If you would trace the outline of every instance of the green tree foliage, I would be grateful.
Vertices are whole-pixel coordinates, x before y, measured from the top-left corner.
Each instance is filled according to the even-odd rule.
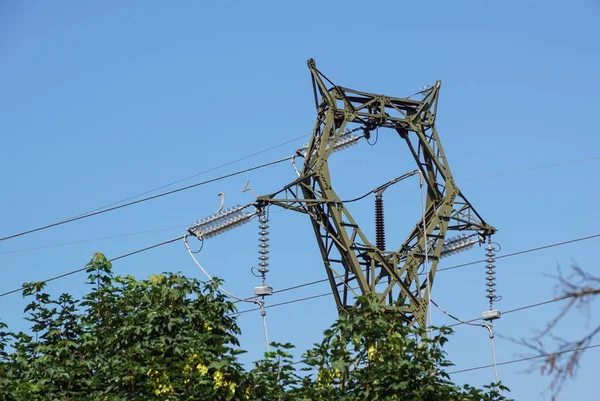
[[[300,365],[291,361],[291,344],[273,344],[274,351],[268,353],[249,370],[240,365],[238,337],[241,333],[234,318],[235,306],[219,292],[216,283],[205,283],[176,274],[151,275],[147,280],[137,280],[130,276],[113,276],[110,264],[102,254],[95,254],[87,267],[90,292],[79,301],[66,293],[55,299],[43,292],[43,283],[26,284],[23,295],[31,300],[25,311],[32,328],[29,333],[12,333],[0,321],[0,400],[112,400],[360,400],[505,400],[492,386],[482,389],[455,386],[443,371],[449,365],[442,348],[449,330],[442,328],[434,338],[421,340],[422,332],[407,327],[400,318],[385,314],[381,305],[372,299],[363,299],[361,307],[342,316],[325,334],[324,340],[306,353],[304,363]]]

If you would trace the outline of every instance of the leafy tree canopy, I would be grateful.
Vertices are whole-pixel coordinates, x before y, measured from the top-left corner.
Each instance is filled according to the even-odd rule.
[[[54,299],[44,292],[44,283],[26,284],[23,295],[31,300],[25,310],[27,320],[31,321],[31,332],[12,333],[0,321],[0,400],[89,400],[93,401],[140,400],[338,400],[506,400],[492,385],[483,389],[454,385],[443,370],[450,365],[442,349],[450,330],[442,327],[432,339],[423,339],[421,330],[408,327],[399,316],[387,315],[377,301],[368,297],[361,300],[361,306],[343,315],[325,332],[323,341],[307,352],[301,365],[291,361],[291,344],[273,343],[273,349],[251,369],[244,369],[238,358],[240,353],[238,337],[241,333],[234,316],[235,306],[219,292],[217,283],[206,283],[177,274],[152,275],[146,280],[137,280],[130,276],[114,276],[105,256],[97,252],[87,266],[89,292],[80,301],[65,293]]]

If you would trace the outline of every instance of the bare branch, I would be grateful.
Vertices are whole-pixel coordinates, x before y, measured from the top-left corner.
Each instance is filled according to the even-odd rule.
[[[541,375],[549,375],[552,379],[549,389],[552,395],[554,401],[568,379],[576,376],[580,361],[584,352],[581,348],[588,346],[596,335],[600,334],[600,324],[578,340],[564,339],[553,332],[557,327],[574,308],[585,314],[589,325],[590,316],[589,307],[593,299],[600,294],[600,277],[590,274],[577,265],[573,264],[568,275],[564,276],[559,265],[556,277],[552,276],[557,282],[554,288],[557,300],[563,300],[567,301],[555,316],[549,322],[543,330],[537,333],[530,339],[505,338],[532,351],[537,355],[545,355],[542,359],[533,363],[528,371],[540,370]],[[548,342],[555,351],[548,352]],[[579,349],[573,352],[563,352],[571,349]]]

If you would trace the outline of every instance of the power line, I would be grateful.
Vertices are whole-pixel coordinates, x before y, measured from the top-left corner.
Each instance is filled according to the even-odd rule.
[[[234,164],[278,148],[310,135],[311,134],[305,134],[286,141],[262,150],[234,160],[209,169],[200,172],[189,176],[160,186],[114,202],[83,213],[72,217],[77,217],[110,207],[139,197],[171,186],[188,180],[217,170]]]
[[[173,190],[117,206],[113,206],[128,200],[133,199],[138,197],[192,178],[218,169],[238,162],[266,152],[292,142],[309,135],[303,135],[277,145],[204,171],[193,175],[138,194],[73,217],[33,229],[0,238],[0,242],[61,225],[119,209],[189,189],[262,168],[289,160],[293,158],[292,156],[270,162],[226,175]],[[545,165],[536,166],[524,169],[495,173],[466,179],[461,181],[469,181],[525,172],[540,169],[564,165],[579,162],[600,159],[600,155],[587,158],[579,159]],[[403,191],[390,191],[390,193],[397,192]]]
[[[538,247],[523,250],[503,255],[496,256],[496,259],[506,258],[526,253],[533,252],[577,242],[596,238],[600,237],[600,234],[596,234],[590,236],[582,237],[570,240],[554,243]],[[328,278],[321,279],[296,285],[278,290],[273,291],[273,294],[281,293],[318,284],[328,282]],[[437,269],[437,272],[459,268],[480,263],[487,262],[487,259],[482,259],[480,260],[474,261],[439,269]],[[316,297],[325,295],[322,294]]]
[[[600,346],[600,344],[598,345],[583,347],[578,349],[570,350],[549,354],[498,363],[495,362],[495,357],[493,356],[494,361],[492,364],[447,373],[450,374],[462,373],[464,372],[492,367],[496,370],[497,366],[520,362],[548,356],[562,354],[568,352],[572,352],[589,348],[594,348]],[[569,298],[571,296],[564,296],[549,300],[532,304],[519,307],[502,312],[504,315],[548,304]],[[267,306],[263,306],[264,308],[275,307],[309,300],[331,295],[331,291],[326,293],[320,294],[293,300],[278,303]],[[453,316],[440,308],[445,314],[460,322],[446,326],[448,327],[452,327],[464,324],[471,324],[474,322],[483,319],[479,318],[464,321]],[[233,313],[230,315],[238,315],[260,310],[260,308],[254,308]],[[294,364],[299,364],[305,362],[301,360],[293,363]],[[491,331],[491,326],[481,325]],[[496,374],[496,381],[497,379],[497,372]],[[490,338],[493,338],[492,334]],[[431,301],[436,305],[435,302]]]
[[[577,242],[596,238],[600,237],[600,234],[596,234],[590,236],[582,237],[570,240],[555,243],[533,248],[523,250],[504,255],[500,255],[496,256],[496,259],[505,258],[520,255],[526,253],[533,252]],[[304,283],[273,291],[273,294],[281,293],[318,284],[329,281],[326,277],[325,279],[315,280],[310,282]],[[264,307],[266,308],[283,305],[326,296],[332,294],[330,292],[317,295],[279,303],[266,306]],[[454,269],[480,263],[486,262],[486,259],[484,259],[447,267],[436,271],[441,271]],[[77,272],[85,270],[86,269],[79,269],[79,270],[71,272],[52,278],[52,280],[73,274]],[[20,291],[23,288],[19,288],[8,292],[0,294],[0,297]],[[254,308],[250,310],[237,312],[237,315],[255,310]],[[554,300],[547,301],[544,303],[554,302]],[[507,314],[511,312],[503,312]]]
[[[46,245],[35,247],[19,249],[0,252],[0,255],[54,247],[69,245],[116,238],[136,235],[179,228],[187,228],[187,225],[183,225],[142,231],[115,235],[90,239],[62,243]],[[519,251],[508,254],[495,256],[499,259],[542,250],[553,247],[565,245],[576,242],[597,238],[600,234],[593,235],[555,243],[542,246]],[[292,286],[274,291],[273,294],[281,293],[310,286],[322,283],[327,282],[328,278],[325,278]],[[483,259],[461,264],[438,269],[437,272],[454,269],[485,262],[488,259]],[[328,294],[322,294],[317,297],[321,297]],[[547,302],[553,302],[556,300],[546,301]],[[508,311],[503,313],[509,313]]]
[[[497,366],[524,361],[551,355],[558,355],[567,352],[573,352],[579,349],[575,349],[551,354],[543,355],[498,363],[494,362],[493,364],[447,373],[450,374],[461,373],[469,371],[493,367],[493,368],[497,368]],[[572,296],[567,295],[567,296],[558,297],[553,299],[532,304],[519,307],[504,311],[501,313],[504,315],[521,311],[541,306],[566,299]],[[281,306],[289,304],[301,302],[327,296],[331,295],[331,292],[328,292],[307,297],[286,301],[262,307],[267,308]],[[454,319],[459,321],[458,323],[452,324],[445,327],[452,327],[465,324],[471,324],[476,321],[483,319],[481,318],[477,318],[465,321],[464,321],[453,316],[440,308],[443,312]],[[260,308],[253,308],[229,314],[232,315],[239,315],[260,310]],[[579,350],[600,346],[600,344],[592,346],[580,348]],[[296,364],[303,363],[302,360],[293,363]],[[489,330],[492,328],[481,325]],[[435,302],[431,302],[436,306]]]
[[[531,171],[554,167],[588,161],[596,160],[600,159],[600,156],[593,156],[587,158],[577,159],[561,162],[551,163],[553,164],[540,165],[522,169],[493,173],[485,175],[468,178],[456,181],[460,183],[472,181],[491,178],[508,175],[518,174]],[[388,194],[405,192],[416,190],[418,188],[410,188],[412,189],[396,190],[392,190],[387,192]]]
[[[554,298],[549,300],[536,303],[515,308],[510,310],[502,311],[502,315],[506,315],[524,310],[541,306],[559,301],[569,298],[569,296],[560,297]],[[461,322],[448,325],[447,327],[453,327],[478,321],[483,319],[480,317],[472,319]]]
[[[270,308],[301,302],[322,297],[328,296],[333,293],[330,292],[320,294],[292,300],[282,302],[273,304],[265,305],[264,307],[265,309]],[[255,311],[259,311],[261,308],[252,308],[245,310],[231,313],[230,315],[238,315]]]
[[[539,358],[562,354],[592,348],[600,347],[600,344],[564,351],[508,361],[497,363],[496,366],[522,362]],[[181,236],[122,255],[116,257],[108,260],[111,262],[121,259],[155,248],[183,239],[186,236]],[[559,301],[569,297],[560,297],[545,301],[519,307],[509,310],[503,312],[505,315]],[[330,292],[320,294],[273,304],[263,307],[266,308],[276,307],[309,300],[327,296],[331,294]],[[86,270],[87,266],[41,281],[48,282],[55,280]],[[494,367],[492,364],[480,366],[451,372],[447,374],[454,374]],[[563,245],[585,239],[595,238],[600,235],[585,237],[579,239],[553,244],[553,246]],[[323,280],[320,280],[280,290],[280,292],[305,286],[315,284]],[[260,307],[249,309],[233,313],[231,315],[238,315],[255,311],[261,311]],[[1,297],[23,290],[25,288],[22,287],[0,294]],[[476,321],[481,319],[477,318],[447,326],[451,327]],[[525,251],[521,251],[507,255],[503,257],[513,256],[525,253]],[[544,247],[532,248],[538,250],[545,249],[551,246],[542,246]]]
[[[549,300],[532,304],[519,307],[502,312],[504,315],[528,309],[537,307],[569,298],[569,296],[564,296]],[[306,301],[331,295],[331,292],[329,292],[320,294],[273,304],[264,306],[265,309],[275,307]],[[589,348],[594,348],[600,346],[600,344],[598,345],[584,347],[577,349],[569,350],[556,353],[537,356],[498,363],[495,365],[497,366],[520,362],[533,359],[554,355],[557,355],[568,352],[572,352]],[[469,371],[487,368],[494,367],[494,364],[481,366],[447,373],[450,374],[462,373]],[[452,327],[464,324],[468,324],[482,319],[480,318],[477,318],[445,326],[448,327]],[[260,308],[254,308],[232,313],[229,315],[239,315],[260,310]],[[301,363],[304,361],[299,361],[293,363],[295,364]]]
[[[281,293],[284,292],[309,286],[329,281],[329,278],[324,278],[326,279],[322,279],[309,282],[289,287],[278,290],[273,291],[273,294]]]
[[[517,359],[497,363],[496,366],[518,363],[526,361],[573,352],[600,347],[600,344],[583,347],[552,353]],[[184,235],[134,251],[109,259],[112,262],[140,253],[183,239]],[[309,300],[330,295],[331,292],[311,296],[264,306],[266,308],[276,307]],[[520,307],[502,313],[507,314],[512,313],[558,301],[567,297],[561,297],[550,300]],[[85,271],[88,267],[84,267],[56,276],[47,279],[40,282],[46,283],[55,280],[80,272]],[[447,374],[456,374],[494,367],[494,364],[490,364],[449,372]],[[259,311],[260,307],[232,313],[232,315],[238,315],[254,311]],[[23,290],[23,287],[0,294],[1,297]],[[467,322],[477,321],[481,319],[473,319]],[[450,327],[464,323],[459,323],[454,325],[450,325]]]
[[[113,262],[137,254],[159,247],[167,244],[175,242],[184,238],[184,236],[180,236],[175,238],[131,252],[118,256],[108,260],[109,262]],[[86,267],[74,270],[40,281],[41,283],[45,283],[69,276],[86,270],[88,268]],[[0,293],[0,298],[20,291],[24,289],[24,286],[4,293]]]
[[[314,285],[328,281],[328,279],[321,279],[310,282],[304,283],[297,285],[273,291],[273,295],[284,292],[309,286]],[[332,294],[333,293],[330,292],[311,297],[300,299],[305,300],[321,297]],[[296,300],[292,302],[285,302],[281,304],[299,302]],[[258,296],[254,296],[247,299],[259,298]],[[240,301],[235,301],[234,304]],[[276,305],[279,306],[279,304]],[[275,305],[270,305],[273,306]]]
[[[521,173],[531,171],[548,168],[560,166],[582,162],[600,159],[600,156],[594,156],[585,158],[553,163],[552,164],[542,165],[526,168],[522,169],[490,174],[482,176],[467,178],[468,179],[458,180],[461,182],[473,181],[475,180],[484,179],[501,176]]]
[[[98,241],[110,239],[119,238],[138,235],[149,233],[171,230],[176,229],[188,228],[190,225],[179,225],[181,226],[176,226],[153,229],[135,232],[128,233],[118,234],[107,236],[81,240],[66,242],[54,244],[43,245],[34,247],[26,248],[16,249],[5,251],[0,252],[0,255],[4,254],[24,252],[29,251],[71,245]]]
[[[291,159],[291,157],[288,157],[276,160],[232,173],[201,182],[176,189],[120,205],[82,215],[54,223],[32,229],[0,238],[0,242],[32,233],[80,220],[112,211],[162,197],[211,183],[252,171],[267,167],[273,165],[278,164]]]
[[[600,234],[592,235],[555,243],[533,248],[523,250],[503,255],[495,256],[495,259],[500,259],[519,255],[527,253],[534,252],[550,248],[564,245],[591,239],[600,237]],[[437,268],[437,272],[449,270],[467,266],[479,263],[486,262],[488,259],[481,259],[479,260],[465,263],[444,268],[438,269]]]
[[[504,255],[496,256],[496,259],[505,258],[542,250],[550,248],[600,237],[600,234],[596,234],[590,236],[582,237],[570,240],[555,243],[533,248],[523,250]],[[289,287],[274,291],[273,294],[279,293],[323,283],[329,280],[326,278]],[[321,294],[265,306],[265,308],[279,306],[308,300],[328,296],[333,292],[328,292]],[[536,304],[524,306],[519,308],[503,312],[503,314],[509,314],[521,310],[543,305],[565,299],[565,297],[561,297],[550,300],[541,302]],[[481,260],[475,261],[436,270],[439,271],[449,270],[479,263],[487,262],[487,258]],[[256,310],[255,308],[247,310],[236,312],[236,314],[242,314]],[[466,322],[470,323],[481,319],[477,318],[475,319],[467,320]],[[458,323],[448,326],[451,327],[456,326],[463,323]]]
[[[568,296],[564,296],[528,305],[523,306],[508,310],[502,311],[502,315],[505,315],[528,309],[537,307],[552,303],[563,300],[569,298]],[[294,303],[306,301],[331,295],[333,293],[330,291],[328,292],[319,294],[311,296],[300,298],[278,303],[272,304],[264,307],[267,308],[281,306]],[[461,322],[448,325],[445,327],[453,327],[478,321],[483,319],[480,317],[472,319]],[[232,313],[234,315],[242,314],[254,311],[260,309],[256,308],[257,309],[249,309]]]
[[[600,347],[600,344],[594,344],[596,345],[591,345],[558,352],[544,354],[528,357],[501,362],[496,364],[497,366],[523,362],[536,359],[549,357],[569,353]],[[447,372],[449,375],[461,373],[483,369],[493,367],[493,365],[489,364],[470,368]]]

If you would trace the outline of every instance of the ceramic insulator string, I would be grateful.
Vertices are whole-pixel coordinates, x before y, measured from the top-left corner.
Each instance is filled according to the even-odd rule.
[[[259,270],[263,275],[268,271],[267,267],[269,266],[268,259],[269,261],[269,249],[268,251],[269,246],[268,242],[269,240],[268,233],[269,235],[268,227],[269,229],[268,219],[264,213],[259,219],[259,259]]]
[[[493,303],[501,298],[495,294],[496,290],[495,276],[496,272],[495,269],[496,253],[498,250],[491,241],[491,238],[488,238],[488,243],[486,249],[487,264],[486,267],[486,297],[488,298],[490,306],[490,310],[494,309],[493,308]]]

